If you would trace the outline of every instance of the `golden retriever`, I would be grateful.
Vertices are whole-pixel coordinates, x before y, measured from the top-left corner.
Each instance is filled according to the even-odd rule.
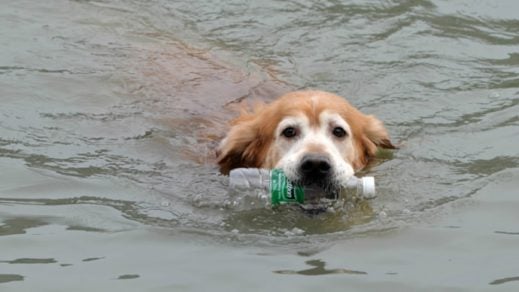
[[[227,174],[232,169],[241,167],[264,168],[281,168],[291,181],[302,185],[315,184],[327,188],[341,185],[357,171],[365,167],[370,159],[374,157],[378,148],[395,149],[382,122],[373,116],[363,114],[343,98],[331,93],[320,91],[297,91],[286,94],[269,104],[259,106],[252,112],[244,111],[239,117],[232,121],[230,130],[225,138],[221,141],[217,154],[217,161],[223,174]]]

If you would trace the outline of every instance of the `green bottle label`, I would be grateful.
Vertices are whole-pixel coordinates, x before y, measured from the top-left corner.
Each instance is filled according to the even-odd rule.
[[[304,192],[303,187],[291,183],[281,169],[273,169],[271,172],[270,186],[271,192],[271,200],[272,206],[276,206],[281,204],[292,203],[304,203]]]

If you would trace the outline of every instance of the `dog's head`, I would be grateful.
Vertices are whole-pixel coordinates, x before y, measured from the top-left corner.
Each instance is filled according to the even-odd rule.
[[[358,170],[362,169],[375,154],[378,147],[395,149],[381,121],[372,116],[364,115],[341,97],[330,93],[315,91],[299,91],[287,94],[268,105],[261,106],[252,113],[244,113],[232,122],[232,126],[226,138],[222,141],[218,151],[218,162],[222,173],[227,174],[231,169],[240,167],[277,168],[283,169],[289,179],[300,184],[316,184],[322,186],[338,185],[344,182]]]

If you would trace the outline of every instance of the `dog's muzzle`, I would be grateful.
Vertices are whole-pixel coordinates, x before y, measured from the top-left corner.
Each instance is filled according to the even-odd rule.
[[[301,176],[301,182],[305,185],[312,184],[316,184],[321,185],[328,182],[330,178],[331,174],[333,170],[328,156],[321,154],[306,154],[302,159],[299,168],[299,172]]]

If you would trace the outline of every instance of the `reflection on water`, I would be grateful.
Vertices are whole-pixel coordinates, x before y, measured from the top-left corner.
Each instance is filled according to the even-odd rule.
[[[55,259],[51,258],[20,258],[18,259],[17,259],[9,261],[0,261],[0,263],[17,264],[49,264],[58,262]]]
[[[314,267],[312,268],[297,271],[289,270],[282,270],[274,271],[274,273],[281,274],[294,274],[310,276],[318,276],[330,274],[338,274],[361,275],[366,275],[366,272],[346,269],[325,269],[326,262],[319,260],[311,260],[304,262],[308,265]]]
[[[90,258],[82,259],[82,262],[88,262],[100,260],[104,258],[105,257],[92,257],[94,258]]]
[[[517,277],[509,277],[505,278],[497,279],[489,283],[491,285],[498,285],[503,284],[509,282],[515,281],[519,281],[519,276]]]
[[[519,232],[514,232],[500,231],[496,231],[494,232],[498,234],[511,235],[519,235]]]
[[[3,220],[2,224],[0,227],[0,236],[3,236],[17,234],[25,234],[27,229],[36,227],[46,225],[47,223],[41,220],[30,218],[23,217],[21,218],[16,218]]]
[[[0,283],[4,283],[16,281],[22,281],[24,280],[24,276],[15,274],[0,274]]]
[[[139,278],[140,276],[136,274],[124,274],[126,275],[121,275],[116,279],[122,280],[126,280]]]

